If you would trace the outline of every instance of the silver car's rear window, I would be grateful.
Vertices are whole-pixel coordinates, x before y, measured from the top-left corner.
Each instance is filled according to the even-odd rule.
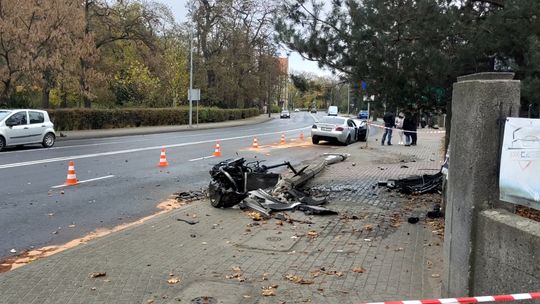
[[[322,123],[326,123],[330,124],[341,125],[345,123],[345,119],[344,118],[334,117],[324,117],[319,121]]]
[[[4,119],[4,118],[12,112],[9,111],[0,111],[0,121]]]

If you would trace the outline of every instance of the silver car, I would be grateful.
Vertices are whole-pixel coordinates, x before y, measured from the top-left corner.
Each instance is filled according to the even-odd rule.
[[[336,141],[347,145],[353,142],[358,140],[358,127],[353,120],[344,117],[336,116],[324,116],[321,120],[317,122],[312,126],[311,133],[312,140],[313,144],[318,144],[320,140],[331,141]]]
[[[46,111],[36,110],[28,110],[22,109],[20,110],[0,110],[0,151],[9,146],[20,146],[28,144],[42,144],[43,147],[48,148],[54,145],[56,137],[53,124],[50,120],[48,113]]]

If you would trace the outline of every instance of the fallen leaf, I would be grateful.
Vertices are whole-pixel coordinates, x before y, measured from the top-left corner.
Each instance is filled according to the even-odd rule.
[[[93,278],[101,277],[106,276],[106,272],[94,272],[90,274],[90,277]]]
[[[73,224],[71,224],[67,226],[69,227],[67,228],[73,228],[77,226]]]
[[[307,234],[307,236],[311,238],[315,238],[319,236],[319,233],[318,232],[314,230],[310,230]]]
[[[321,272],[317,270],[318,271],[312,271],[311,274],[313,277],[317,277],[320,276]]]
[[[236,266],[231,269],[235,272],[241,272],[242,271],[240,267],[238,266]]]
[[[313,280],[305,279],[302,277],[294,275],[289,274],[284,277],[289,281],[299,284],[307,285],[315,283],[314,282]]]
[[[356,267],[352,269],[353,272],[358,273],[363,273],[367,270],[365,268],[361,267]]]
[[[369,224],[368,224],[364,226],[363,229],[368,231],[372,231],[373,229],[373,225]]]
[[[249,212],[247,213],[249,217],[253,219],[254,221],[258,221],[262,220],[262,215],[258,212]]]
[[[98,289],[96,287],[92,287],[91,290],[94,291]]]
[[[170,284],[176,284],[180,282],[180,280],[178,278],[174,277],[169,279],[166,281]]]
[[[441,276],[438,274],[432,274],[432,277],[434,278],[438,278]]]
[[[270,286],[271,287],[265,287],[267,288],[263,287],[262,290],[262,296],[275,296],[275,292],[274,288]]]

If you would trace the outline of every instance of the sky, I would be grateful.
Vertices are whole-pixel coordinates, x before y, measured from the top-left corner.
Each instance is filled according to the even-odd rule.
[[[292,73],[296,73],[305,72],[312,73],[319,76],[330,76],[331,72],[327,70],[319,69],[317,62],[305,60],[296,52],[291,52],[289,59],[289,71]],[[172,11],[175,17],[176,21],[180,23],[186,20],[187,11],[186,6],[187,0],[155,0],[168,6]]]

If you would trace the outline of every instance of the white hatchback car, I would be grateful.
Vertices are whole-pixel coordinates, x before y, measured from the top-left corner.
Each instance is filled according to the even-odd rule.
[[[48,148],[52,147],[54,145],[56,137],[53,124],[50,120],[48,113],[46,111],[36,110],[27,110],[23,109],[19,110],[0,110],[0,151],[9,146],[17,146],[29,144],[42,144],[43,147]]]

